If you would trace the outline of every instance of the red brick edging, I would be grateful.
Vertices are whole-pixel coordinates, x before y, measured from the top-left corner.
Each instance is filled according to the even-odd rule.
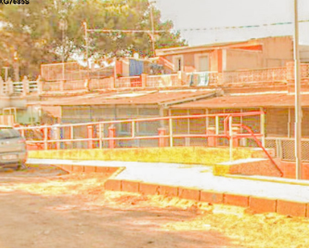
[[[110,177],[114,174],[118,174],[116,173],[123,169],[123,167],[112,167],[92,166],[74,165],[57,165],[57,167],[58,167],[65,171],[69,173],[99,173],[104,174],[105,177]]]
[[[139,193],[145,195],[162,195],[172,197],[176,197],[201,202],[206,202],[212,204],[221,204],[238,206],[251,209],[255,213],[260,213],[275,212],[284,215],[302,217],[309,217],[309,203],[305,203],[290,201],[251,196],[232,194],[201,190],[193,188],[189,188],[173,186],[169,186],[156,184],[144,183],[137,181],[120,180],[114,179],[110,179],[105,182],[104,186],[105,190],[130,192]]]

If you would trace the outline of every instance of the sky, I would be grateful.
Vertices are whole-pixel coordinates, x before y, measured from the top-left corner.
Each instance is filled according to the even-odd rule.
[[[198,45],[218,42],[247,40],[253,38],[274,36],[293,35],[294,25],[290,24],[284,25],[271,25],[249,28],[240,28],[228,29],[224,27],[269,24],[281,22],[293,22],[294,18],[294,0],[156,0],[155,5],[161,12],[162,20],[172,20],[176,30],[180,30],[182,37],[188,41],[189,45]],[[299,39],[300,43],[309,45],[309,22],[299,22]],[[298,15],[300,20],[309,20],[309,0],[298,0],[299,10]],[[218,27],[220,29],[210,30],[210,28]],[[192,31],[184,29],[201,29]]]

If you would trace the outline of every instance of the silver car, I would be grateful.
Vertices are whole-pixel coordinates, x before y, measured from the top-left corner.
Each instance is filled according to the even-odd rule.
[[[0,125],[0,167],[16,167],[17,165],[17,169],[21,169],[25,168],[25,164],[27,159],[27,151],[25,138],[22,137],[18,131],[11,127],[7,126]]]

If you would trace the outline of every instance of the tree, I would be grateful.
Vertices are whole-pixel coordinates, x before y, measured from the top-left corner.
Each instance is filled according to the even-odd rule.
[[[39,73],[40,64],[47,63],[60,62],[63,55],[65,62],[74,58],[85,58],[85,40],[83,22],[87,23],[89,29],[101,29],[122,30],[126,29],[135,30],[151,30],[151,5],[147,0],[45,0],[33,0],[27,5],[3,5],[0,9],[1,34],[0,41],[0,64],[7,64],[14,68],[15,74],[19,69],[19,75],[26,75],[31,78],[36,77]],[[95,60],[103,58],[127,56],[137,52],[142,56],[152,56],[151,33],[129,33],[113,32],[109,33],[93,32],[88,32],[90,57]],[[157,48],[173,47],[186,45],[185,41],[181,39],[179,32],[172,32],[173,25],[171,21],[161,22],[160,11],[154,8],[153,13],[154,26],[155,30],[165,30],[166,32],[156,34],[155,44]],[[65,21],[67,29],[63,30],[59,25]]]

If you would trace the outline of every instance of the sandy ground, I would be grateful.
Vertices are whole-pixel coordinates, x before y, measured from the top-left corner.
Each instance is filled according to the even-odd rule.
[[[30,167],[24,171],[0,170],[0,211],[1,215],[0,238],[0,247],[145,247],[265,247],[309,247],[309,219],[287,217],[274,214],[266,214],[254,215],[246,213],[242,208],[219,206],[213,206],[175,198],[168,198],[160,196],[142,196],[134,194],[103,191],[104,178],[99,174],[68,175],[62,171],[49,166]]]

